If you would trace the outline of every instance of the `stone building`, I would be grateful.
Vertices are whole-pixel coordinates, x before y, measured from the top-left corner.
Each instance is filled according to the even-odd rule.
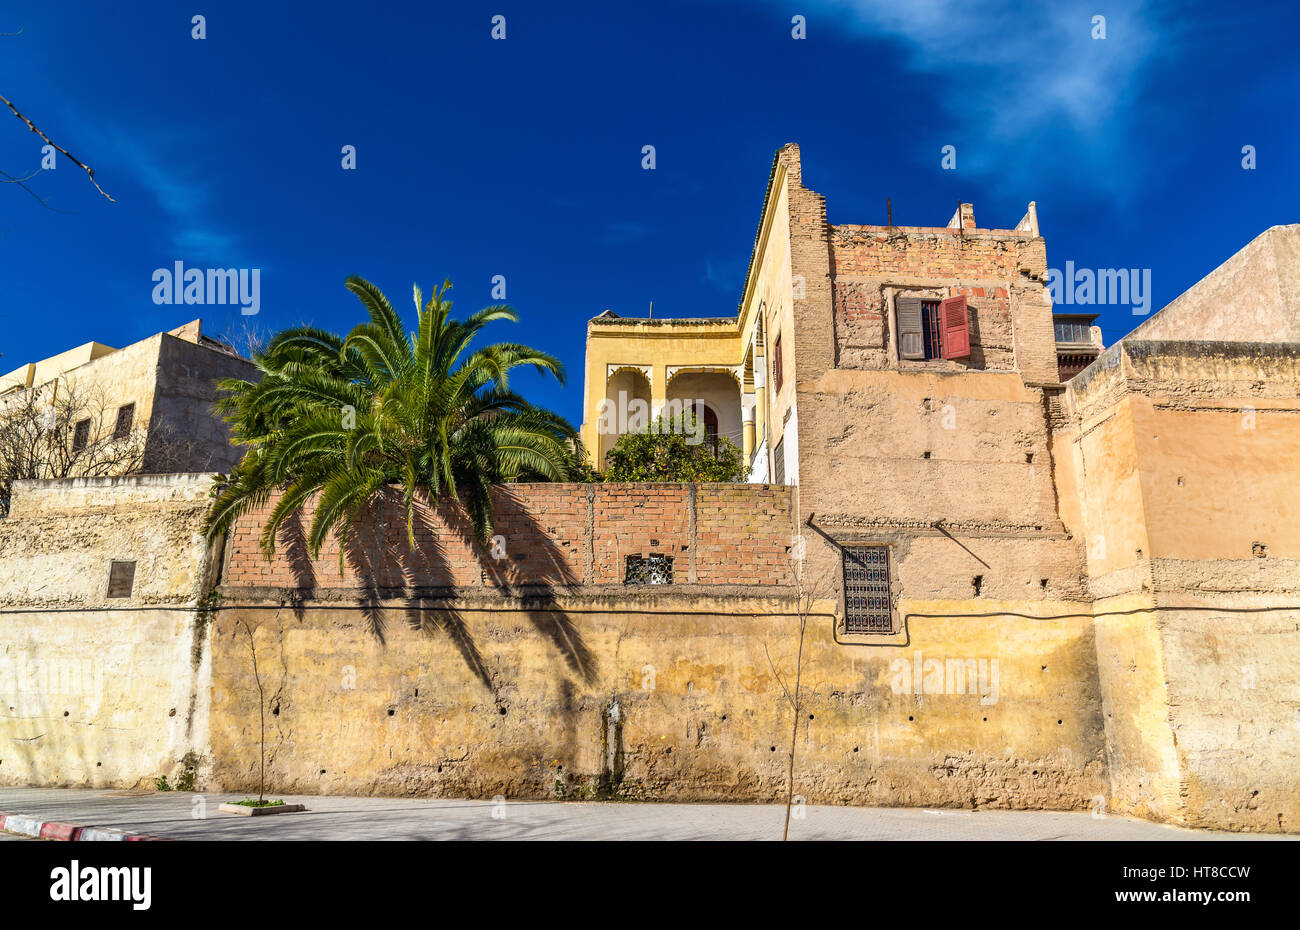
[[[620,405],[707,407],[718,435],[740,435],[751,483],[503,485],[493,493],[499,553],[476,553],[455,508],[419,501],[414,543],[383,501],[344,545],[308,558],[299,526],[289,526],[270,560],[257,547],[265,511],[247,514],[217,546],[198,535],[212,478],[189,475],[19,483],[12,516],[0,526],[0,691],[17,710],[0,721],[0,783],[142,786],[191,766],[202,790],[246,790],[257,784],[260,686],[275,699],[267,717],[267,784],[276,791],[485,797],[773,801],[784,797],[792,717],[783,686],[803,657],[794,791],[809,803],[1088,810],[1236,830],[1296,832],[1300,821],[1300,500],[1294,492],[1300,425],[1300,226],[1274,227],[1065,382],[1034,204],[1013,228],[979,228],[968,203],[941,227],[829,225],[822,196],[804,185],[797,147],[776,154],[737,316],[711,320],[627,320],[604,314],[589,323],[584,441],[597,457],[629,422]],[[252,651],[268,679],[254,680]]]
[[[228,470],[239,461],[243,451],[229,444],[229,427],[211,410],[217,395],[216,380],[227,377],[256,377],[256,367],[224,343],[203,334],[200,319],[118,349],[96,342],[87,343],[49,358],[24,365],[0,377],[0,416],[33,395],[51,408],[73,393],[79,398],[68,440],[74,447],[101,439],[107,441],[136,437],[142,445],[141,456],[133,456],[132,468],[145,473]]]

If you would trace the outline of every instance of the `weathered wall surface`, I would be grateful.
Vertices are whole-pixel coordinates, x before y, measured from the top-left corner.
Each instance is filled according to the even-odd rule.
[[[1076,419],[1059,435],[1061,471],[1081,488],[1081,519],[1097,616],[1098,669],[1105,708],[1113,802],[1117,809],[1196,825],[1235,829],[1294,831],[1300,812],[1300,694],[1294,672],[1300,653],[1300,508],[1295,491],[1295,453],[1300,444],[1300,346],[1293,344],[1163,342],[1125,339],[1070,384],[1065,404]]]
[[[1245,343],[1300,342],[1300,224],[1270,227],[1209,274],[1129,334],[1129,340],[1230,340]]]
[[[0,523],[0,758],[0,784],[133,787],[150,786],[158,775],[173,776],[187,753],[201,754],[207,746],[208,673],[205,618],[193,609],[202,594],[210,560],[198,530],[212,480],[204,475],[170,475],[129,478],[17,483],[12,514]],[[137,563],[131,597],[108,598],[109,565],[113,559]]]
[[[498,489],[496,525],[508,558],[477,560],[448,514],[422,508],[417,552],[409,553],[397,515],[385,509],[360,535],[374,551],[381,536],[397,572],[369,585],[359,557],[338,577],[336,552],[298,573],[286,554],[267,564],[255,550],[259,514],[238,525],[232,538],[213,641],[212,779],[223,788],[250,788],[256,767],[257,700],[250,637],[271,703],[268,766],[278,790],[436,794],[538,798],[610,795],[639,798],[772,800],[780,794],[792,718],[776,676],[793,674],[799,608],[790,570],[792,490],[759,485],[519,485]],[[1083,808],[1104,788],[1104,747],[1091,632],[1086,616],[1057,621],[917,618],[904,648],[870,649],[836,644],[829,616],[836,604],[823,598],[814,606],[805,655],[798,790],[812,802]],[[674,553],[672,586],[624,587],[625,555]],[[972,610],[965,602],[911,599],[903,610],[961,617]],[[952,544],[940,538],[914,542],[917,547]],[[1007,602],[983,601],[995,613]]]
[[[560,600],[567,614],[519,612],[514,604],[461,599],[454,614],[389,602],[381,641],[366,614],[344,609],[222,611],[214,628],[213,779],[223,790],[249,789],[257,780],[257,690],[243,621],[252,630],[264,686],[274,708],[268,719],[268,777],[277,790],[522,798],[613,797],[771,802],[782,794],[792,720],[773,669],[790,681],[798,643],[793,600],[698,593]],[[1086,621],[917,621],[908,650],[857,650],[834,644],[829,622],[814,620],[807,636],[795,791],[811,803],[1082,809],[1105,790],[1103,743],[1090,628]],[[610,705],[616,700],[619,720],[611,724]]]
[[[310,523],[311,509],[304,512],[300,526],[283,533],[275,559],[266,561],[258,548],[263,522],[276,501],[240,519],[232,530],[223,578],[228,586],[307,589],[364,587],[382,591],[413,589],[536,586],[551,588],[623,586],[628,556],[671,556],[675,583],[743,586],[788,585],[792,539],[791,489],[758,485],[661,483],[653,484],[508,484],[494,489],[494,528],[499,556],[480,557],[471,544],[468,524],[455,508],[417,502],[414,549],[409,543],[404,505],[396,498],[382,503],[374,517],[358,527],[355,542],[347,547],[340,575],[338,544],[331,536],[316,559],[308,558],[300,529]]]
[[[256,381],[260,376],[255,366],[247,360],[171,334],[158,334],[157,339],[153,392],[149,423],[150,435],[145,454],[145,471],[173,471],[181,468],[193,471],[229,471],[242,459],[245,449],[230,444],[230,428],[212,409],[218,396],[217,381],[234,377]]]

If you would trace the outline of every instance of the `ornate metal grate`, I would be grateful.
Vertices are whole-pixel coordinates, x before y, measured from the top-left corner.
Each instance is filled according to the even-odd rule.
[[[661,555],[651,555],[647,556],[626,556],[625,585],[659,585],[672,584],[673,557]]]
[[[847,547],[843,549],[843,573],[845,597],[846,633],[893,633],[893,619],[891,600],[888,548],[883,546],[863,547]]]

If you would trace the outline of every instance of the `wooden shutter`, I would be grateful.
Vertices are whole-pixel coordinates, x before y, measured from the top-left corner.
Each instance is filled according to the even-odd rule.
[[[965,295],[942,300],[940,308],[941,355],[946,359],[964,358],[970,356],[970,348],[967,301]]]
[[[925,359],[922,323],[922,300],[917,297],[897,296],[895,302],[898,327],[898,345],[900,357],[904,359]]]

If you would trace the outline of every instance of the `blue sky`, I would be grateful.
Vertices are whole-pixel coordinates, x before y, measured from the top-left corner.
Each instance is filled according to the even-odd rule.
[[[1300,221],[1300,69],[1295,51],[1297,4],[910,2],[863,0],[613,3],[348,3],[204,2],[58,3],[18,0],[0,11],[0,51],[0,91],[60,144],[93,167],[112,204],[66,159],[27,183],[56,213],[13,185],[0,183],[0,372],[92,339],[119,346],[201,316],[214,335],[243,323],[236,307],[155,306],[151,274],[180,260],[191,266],[261,268],[261,327],[272,330],[304,321],[346,332],[361,308],[342,285],[349,273],[371,278],[405,311],[414,281],[427,291],[447,276],[463,310],[491,303],[491,277],[501,274],[522,323],[488,330],[494,338],[525,341],[561,356],[571,371],[567,390],[527,377],[519,385],[535,399],[580,421],[584,322],[604,309],[668,317],[734,313],[774,151],[788,141],[802,145],[805,183],[826,195],[832,223],[882,223],[891,197],[896,224],[944,225],[960,199],[974,203],[980,226],[1013,226],[1035,199],[1052,266],[1152,269],[1153,309],[1162,306],[1270,225]],[[19,177],[39,168],[41,141],[0,108],[0,169]],[[1108,343],[1141,322],[1128,307],[1099,308]],[[356,145],[357,171],[341,169],[342,146]],[[641,169],[641,147],[656,146],[657,170]],[[191,39],[193,13],[206,16],[207,39]],[[506,16],[506,40],[490,38],[492,15]],[[957,169],[941,168],[942,146],[956,146]],[[807,39],[791,38],[793,15],[806,16]],[[1242,169],[1242,146],[1255,146],[1257,168]],[[1105,15],[1106,38],[1093,39],[1093,16]]]

